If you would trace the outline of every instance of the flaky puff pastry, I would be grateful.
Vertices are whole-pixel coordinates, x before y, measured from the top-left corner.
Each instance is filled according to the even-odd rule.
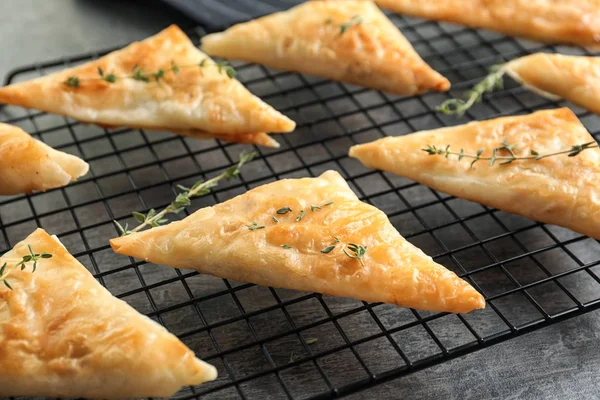
[[[432,311],[466,312],[485,307],[484,298],[466,282],[433,260],[403,238],[396,230],[382,211],[359,200],[341,176],[336,171],[329,171],[316,178],[290,179],[267,184],[220,204],[202,209],[181,221],[111,240],[111,245],[115,252],[159,264],[191,269],[224,278],[270,286],[315,292],[375,302],[383,302]],[[345,254],[343,250],[352,255],[350,243],[368,247],[361,261]],[[282,214],[280,210],[288,206],[292,211]]]
[[[183,385],[196,385],[216,378],[216,369],[196,358],[193,352],[160,325],[140,314],[124,302],[112,296],[61,244],[42,229],[38,229],[1,258],[0,262],[14,265],[29,253],[28,245],[37,253],[50,253],[52,258],[39,260],[36,271],[15,269],[8,278],[13,289],[0,287],[0,396],[79,397],[105,399],[118,399],[148,397],[166,397],[175,394]]]
[[[280,69],[315,75],[338,81],[347,82],[402,95],[414,95],[428,90],[445,91],[450,87],[449,81],[431,68],[423,61],[403,35],[371,0],[318,0],[308,2],[288,10],[234,26],[221,33],[207,35],[202,40],[202,49],[211,55],[253,62]]]
[[[463,148],[466,154],[476,154],[479,149],[485,149],[482,157],[491,157],[493,148],[500,147],[503,141],[518,146],[521,150],[517,155],[530,155],[532,149],[541,154],[546,154],[569,150],[572,146],[595,141],[571,110],[563,108],[536,112],[523,116],[506,117],[417,133],[398,137],[389,137],[350,148],[350,156],[359,159],[364,165],[401,175],[442,192],[536,220],[565,227],[595,238],[600,238],[600,150],[596,148],[585,150],[575,157],[569,157],[565,154],[536,160],[520,160],[504,165],[499,165],[500,161],[491,166],[488,161],[480,161],[470,167],[470,160],[458,160],[457,156],[432,156],[421,150],[429,145],[444,149],[448,144],[455,153]],[[498,156],[509,155],[504,150]]]
[[[545,97],[555,100],[562,98],[581,106],[595,113],[600,114],[600,60],[596,57],[574,56],[555,54],[538,53],[518,58],[509,62],[502,67],[511,77],[533,91]]]
[[[595,49],[600,43],[600,0],[594,0],[374,0],[382,7],[404,14],[429,19],[463,24],[475,28],[490,29],[504,34],[523,37],[550,43],[567,43]]]
[[[208,56],[196,48],[190,40],[178,27],[173,25],[154,36],[108,54],[95,61],[29,81],[14,84],[0,89],[0,102],[44,111],[67,116],[86,123],[92,123],[107,127],[125,127],[155,130],[166,130],[192,137],[212,137],[235,142],[248,142],[273,146],[277,143],[263,132],[291,132],[295,127],[295,123],[249,92],[239,81],[229,78],[225,69],[216,65]],[[166,71],[158,83],[150,76],[150,82],[131,79],[119,79],[113,84],[99,79],[99,67],[105,75],[112,74],[118,77],[130,76],[135,67],[147,74],[170,69],[175,65],[180,66],[180,71]],[[71,87],[63,83],[70,77],[79,77],[79,87]]]
[[[28,133],[17,127],[6,124],[0,123],[0,195],[12,195],[52,189],[65,186],[88,172],[89,165],[78,157],[53,149],[44,143],[31,137]]]

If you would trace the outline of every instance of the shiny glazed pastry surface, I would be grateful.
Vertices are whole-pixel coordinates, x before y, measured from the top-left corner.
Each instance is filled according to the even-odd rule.
[[[28,81],[0,88],[0,102],[68,116],[83,122],[96,124],[106,127],[124,127],[160,130],[182,131],[186,136],[215,137],[230,141],[238,141],[262,144],[275,142],[262,132],[291,132],[295,127],[295,123],[249,92],[239,81],[229,78],[224,69],[219,67],[206,55],[196,48],[186,35],[175,25],[143,41],[133,43],[121,50],[115,51],[99,59],[80,66]],[[131,75],[136,66],[147,74],[172,67],[173,63],[181,67],[178,73],[167,71],[159,82],[146,82],[129,78],[112,83],[99,80],[99,67],[106,74],[112,73],[119,77]],[[70,87],[64,84],[65,79],[76,75],[81,81],[79,87]]]
[[[0,123],[0,195],[12,195],[52,189],[65,186],[88,172],[89,165],[78,157],[53,149],[42,142],[33,138],[20,128],[6,124]]]
[[[510,76],[538,94],[555,100],[561,98],[585,108],[592,112],[600,114],[600,61],[597,57],[573,56],[558,54],[536,53],[531,55],[518,58],[509,62],[503,67]]]
[[[288,10],[236,25],[223,32],[205,36],[202,40],[202,49],[211,55],[263,64],[275,68],[320,76],[334,80],[352,83],[402,95],[414,95],[428,90],[445,91],[450,87],[449,81],[431,68],[423,61],[403,35],[376,6],[371,0],[319,0],[310,1]],[[347,28],[342,32],[344,24]]]
[[[359,159],[365,166],[394,173],[413,180],[445,193],[517,214],[539,221],[562,226],[595,238],[600,238],[600,148],[585,150],[575,157],[569,157],[565,154],[537,160],[514,161],[510,164],[490,166],[488,161],[481,161],[470,167],[470,160],[459,161],[457,156],[446,157],[438,155],[432,156],[421,150],[431,144],[442,149],[449,145],[451,150],[459,152],[462,147],[467,154],[476,154],[477,150],[484,148],[483,156],[491,156],[493,148],[499,147],[504,140],[522,149],[517,155],[530,155],[532,148],[540,154],[569,150],[571,146],[595,141],[571,110],[562,108],[535,112],[529,115],[505,117],[458,126],[420,132],[404,136],[384,138],[370,143],[351,147],[350,156]],[[497,155],[508,155],[504,150]]]
[[[399,13],[423,18],[462,24],[472,27],[494,30],[508,35],[519,36],[550,43],[567,43],[595,49],[600,43],[600,0],[594,0],[375,0],[379,5]]]
[[[359,200],[338,172],[328,171],[317,178],[285,179],[262,186],[218,205],[201,209],[181,221],[111,240],[111,245],[117,253],[172,267],[192,269],[220,277],[269,286],[316,292],[374,302],[383,302],[432,311],[468,312],[485,306],[483,297],[465,281],[431,259],[401,236],[382,211]],[[343,250],[353,254],[348,246],[352,243],[367,247],[362,266],[358,259],[348,257]],[[288,206],[292,211],[282,214],[277,211]],[[329,246],[336,246],[324,253]]]
[[[55,239],[39,229],[0,258],[0,262],[14,265],[29,253],[27,244],[37,253],[52,253],[52,258],[39,260],[35,273],[31,273],[31,265],[25,271],[15,270],[8,277],[13,291],[1,284],[0,293],[0,396],[14,396],[77,397],[110,399],[171,396],[185,385],[196,385],[216,378],[216,369],[196,358],[193,352],[160,325],[140,314],[124,302],[114,297]]]

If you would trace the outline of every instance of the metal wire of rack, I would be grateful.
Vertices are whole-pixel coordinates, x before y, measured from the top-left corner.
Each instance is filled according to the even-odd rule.
[[[393,306],[252,285],[146,263],[113,254],[107,241],[118,234],[111,220],[129,221],[131,211],[165,206],[173,199],[176,184],[186,185],[214,175],[233,163],[243,146],[212,141],[198,141],[165,133],[126,129],[109,130],[80,124],[67,118],[8,106],[0,110],[0,121],[17,125],[54,147],[81,156],[91,164],[90,175],[63,189],[0,199],[0,249],[6,250],[38,226],[58,235],[62,242],[112,293],[168,328],[205,360],[215,365],[221,374],[216,381],[182,390],[176,398],[331,398],[351,393],[446,361],[600,307],[600,242],[564,229],[542,224],[443,194],[390,174],[369,170],[346,156],[349,146],[378,138],[502,115],[524,113],[559,105],[512,84],[472,109],[462,121],[436,114],[435,107],[450,95],[456,96],[486,74],[486,68],[499,61],[542,50],[584,55],[583,50],[544,45],[481,31],[394,15],[390,16],[429,64],[455,83],[450,94],[432,93],[417,97],[404,98],[312,77],[276,71],[257,65],[235,64],[239,79],[253,92],[298,122],[297,132],[276,137],[283,145],[278,149],[259,148],[260,159],[244,167],[240,180],[224,183],[207,196],[196,200],[188,212],[225,200],[266,182],[289,177],[315,176],[328,169],[338,169],[361,198],[385,211],[400,233],[439,262],[469,281],[486,296],[487,309],[464,315],[422,312]],[[105,51],[19,68],[8,76],[7,83],[28,79],[96,58]],[[570,105],[596,138],[600,128],[598,118],[581,109]],[[200,29],[191,35],[195,41],[204,32]]]

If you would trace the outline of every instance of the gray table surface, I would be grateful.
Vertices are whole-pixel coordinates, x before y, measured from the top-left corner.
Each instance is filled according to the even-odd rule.
[[[598,311],[546,328],[475,353],[350,396],[351,399],[374,398],[449,399],[579,399],[600,398],[600,320]],[[143,1],[73,0],[0,0],[0,74],[2,78],[13,68],[36,62],[118,45],[148,36],[174,22],[187,29],[195,24],[178,14]]]

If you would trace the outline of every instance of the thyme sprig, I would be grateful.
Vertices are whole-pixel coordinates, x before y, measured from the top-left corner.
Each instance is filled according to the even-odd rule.
[[[320,210],[324,207],[325,207],[334,203],[333,201],[328,201],[330,202],[323,203],[323,204],[319,206],[317,205],[312,205],[311,203],[310,207],[312,212],[317,211],[315,210]]]
[[[483,160],[489,161],[489,166],[493,166],[498,160],[500,165],[504,165],[509,164],[515,161],[530,160],[535,160],[535,161],[554,156],[566,154],[570,157],[578,156],[582,151],[599,147],[598,143],[594,141],[581,144],[573,145],[569,149],[556,152],[543,154],[533,149],[530,150],[530,155],[526,156],[516,156],[521,150],[518,146],[507,143],[506,138],[500,146],[493,149],[492,156],[481,156],[485,152],[484,148],[480,149],[474,154],[468,154],[461,148],[460,152],[456,152],[450,151],[450,145],[440,148],[433,145],[429,145],[425,148],[421,149],[430,155],[439,155],[448,158],[452,155],[457,156],[459,161],[465,158],[472,159],[471,168],[477,162]],[[499,156],[498,152],[505,151],[509,154],[505,156]]]
[[[0,268],[0,279],[8,289],[13,290],[13,289],[7,279],[11,272],[18,268],[22,271],[26,269],[28,263],[33,261],[32,271],[30,272],[35,273],[37,268],[37,264],[40,259],[47,259],[52,258],[53,255],[45,252],[43,253],[35,253],[30,245],[28,245],[29,252],[30,254],[23,256],[21,260],[17,263],[9,267],[6,261]]]
[[[220,181],[234,178],[238,176],[243,165],[249,162],[258,155],[255,151],[250,153],[242,152],[239,157],[239,162],[217,176],[209,180],[196,182],[191,188],[179,185],[178,188],[183,191],[178,194],[175,200],[163,210],[159,212],[153,209],[149,210],[146,215],[136,212],[132,213],[133,217],[141,224],[133,229],[129,230],[128,225],[122,226],[118,221],[113,221],[121,233],[122,237],[138,231],[148,226],[152,228],[161,225],[169,221],[164,217],[168,214],[176,214],[184,210],[187,206],[191,205],[191,199],[205,195],[209,193],[211,188],[216,187]]]
[[[344,34],[344,33],[354,26],[361,25],[364,21],[363,17],[359,15],[356,15],[346,22],[342,24],[336,25],[338,26],[340,30],[339,34],[340,36]],[[326,25],[330,25],[334,23],[332,18],[328,18],[325,22]]]
[[[471,89],[465,93],[464,98],[466,99],[451,99],[444,101],[441,105],[436,108],[437,111],[446,115],[456,115],[461,118],[467,110],[482,99],[483,95],[503,88],[503,77],[506,72],[502,65],[495,65],[489,68],[490,73],[481,81],[478,83]]]
[[[365,254],[366,254],[367,246],[363,246],[353,243],[349,243],[347,247],[349,251],[354,254],[350,254],[345,250],[347,249],[343,249],[343,251],[347,256],[351,258],[356,259],[360,262],[361,266],[365,267],[365,266],[362,259]]]
[[[81,78],[78,76],[70,76],[62,82],[65,85],[74,88],[80,87],[82,82],[97,81],[104,81],[108,83],[113,84],[120,80],[131,79],[138,81],[149,82],[158,82],[165,77],[166,73],[173,72],[176,76],[181,69],[194,68],[203,68],[209,66],[213,66],[217,68],[219,73],[225,73],[231,80],[237,75],[237,71],[225,61],[210,64],[206,62],[209,59],[203,59],[200,63],[188,65],[178,65],[172,60],[170,68],[161,68],[156,71],[150,72],[145,71],[136,64],[133,68],[131,74],[122,76],[118,76],[113,73],[107,73],[100,67],[98,67],[98,78]]]

